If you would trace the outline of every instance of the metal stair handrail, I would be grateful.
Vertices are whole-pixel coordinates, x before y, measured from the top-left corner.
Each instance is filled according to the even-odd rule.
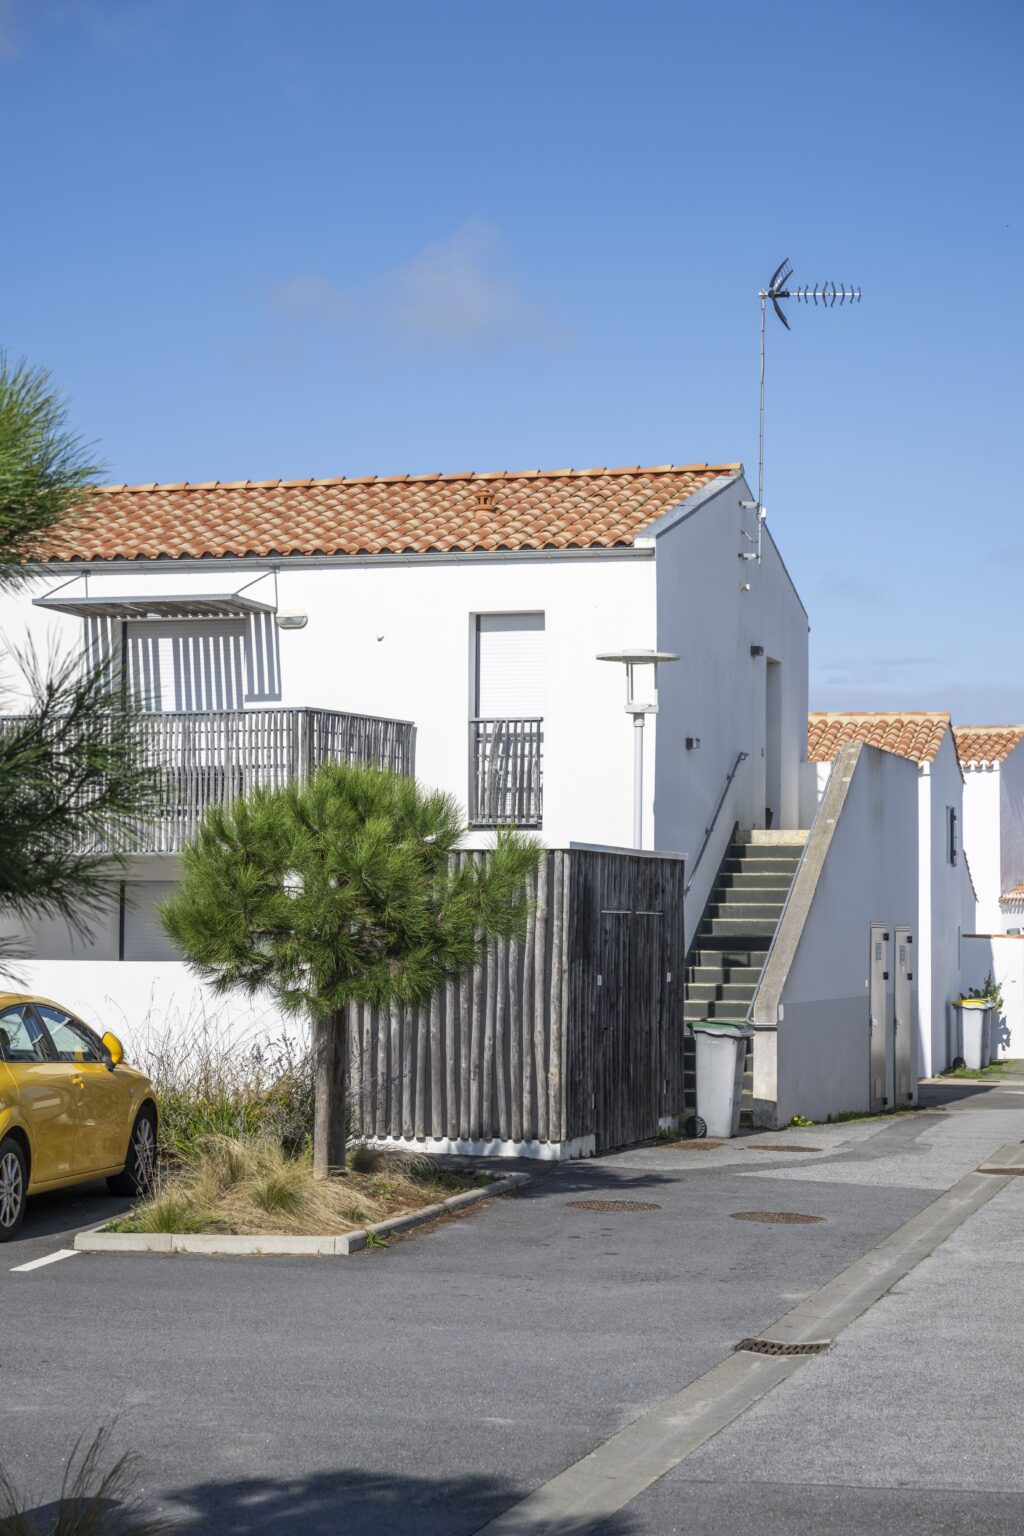
[[[742,762],[750,756],[746,751],[739,751],[726,779],[725,783],[710,822],[706,827],[702,841],[695,859],[690,868],[684,890],[684,897],[688,895],[697,871],[710,840],[736,774]]]

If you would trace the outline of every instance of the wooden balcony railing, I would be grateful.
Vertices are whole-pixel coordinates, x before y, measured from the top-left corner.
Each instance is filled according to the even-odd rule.
[[[476,719],[470,720],[470,823],[479,826],[514,825],[524,827],[539,827],[542,823],[543,799],[542,755],[543,749],[543,719],[538,717],[526,718]]]
[[[175,853],[195,834],[208,808],[229,803],[255,787],[276,788],[305,781],[318,766],[335,762],[369,763],[409,777],[414,773],[415,727],[409,722],[316,709],[274,708],[252,710],[144,714],[138,717],[137,739],[143,764],[154,772],[157,786],[156,808],[124,843],[134,852]],[[0,718],[0,730],[17,728],[18,716]]]

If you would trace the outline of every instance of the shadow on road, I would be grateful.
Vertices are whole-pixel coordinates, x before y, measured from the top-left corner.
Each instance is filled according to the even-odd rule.
[[[271,1536],[448,1536],[469,1536],[528,1492],[499,1478],[467,1477],[454,1480],[393,1476],[348,1469],[291,1479],[255,1478],[196,1484],[164,1500],[170,1530],[177,1536]],[[41,1531],[53,1529],[61,1505],[53,1503],[26,1513]],[[602,1536],[628,1536],[636,1527],[616,1516],[601,1525]],[[111,1532],[118,1530],[119,1504],[109,1502],[103,1509]]]
[[[35,1195],[29,1199],[22,1228],[15,1239],[5,1246],[5,1254],[15,1253],[20,1244],[44,1237],[69,1235],[84,1227],[115,1218],[129,1209],[132,1203],[130,1199],[110,1195],[103,1180],[71,1189]]]

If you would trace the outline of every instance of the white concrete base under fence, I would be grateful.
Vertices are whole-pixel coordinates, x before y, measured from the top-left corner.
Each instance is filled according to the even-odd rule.
[[[371,1238],[384,1239],[482,1201],[506,1193],[531,1181],[526,1173],[511,1173],[487,1186],[462,1192],[436,1204],[340,1235],[295,1236],[279,1234],[245,1235],[204,1233],[186,1234],[91,1231],[77,1234],[73,1247],[78,1251],[93,1252],[180,1254],[184,1253],[229,1256],[283,1255],[302,1256],[347,1256],[366,1247]]]
[[[420,1155],[450,1155],[495,1158],[522,1158],[543,1161],[563,1161],[595,1155],[596,1144],[594,1134],[562,1142],[516,1141],[505,1139],[428,1137],[424,1138],[386,1137],[362,1137],[363,1144],[377,1148],[397,1150]]]

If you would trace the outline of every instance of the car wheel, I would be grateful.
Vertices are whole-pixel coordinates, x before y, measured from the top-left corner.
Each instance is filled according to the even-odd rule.
[[[152,1108],[146,1107],[139,1111],[132,1131],[125,1168],[120,1174],[107,1178],[108,1187],[112,1193],[125,1196],[134,1196],[146,1193],[152,1185],[155,1169],[156,1147],[156,1119]]]
[[[0,1144],[0,1242],[7,1241],[15,1235],[20,1227],[24,1216],[28,1178],[25,1154],[20,1144],[12,1138],[6,1138]]]

